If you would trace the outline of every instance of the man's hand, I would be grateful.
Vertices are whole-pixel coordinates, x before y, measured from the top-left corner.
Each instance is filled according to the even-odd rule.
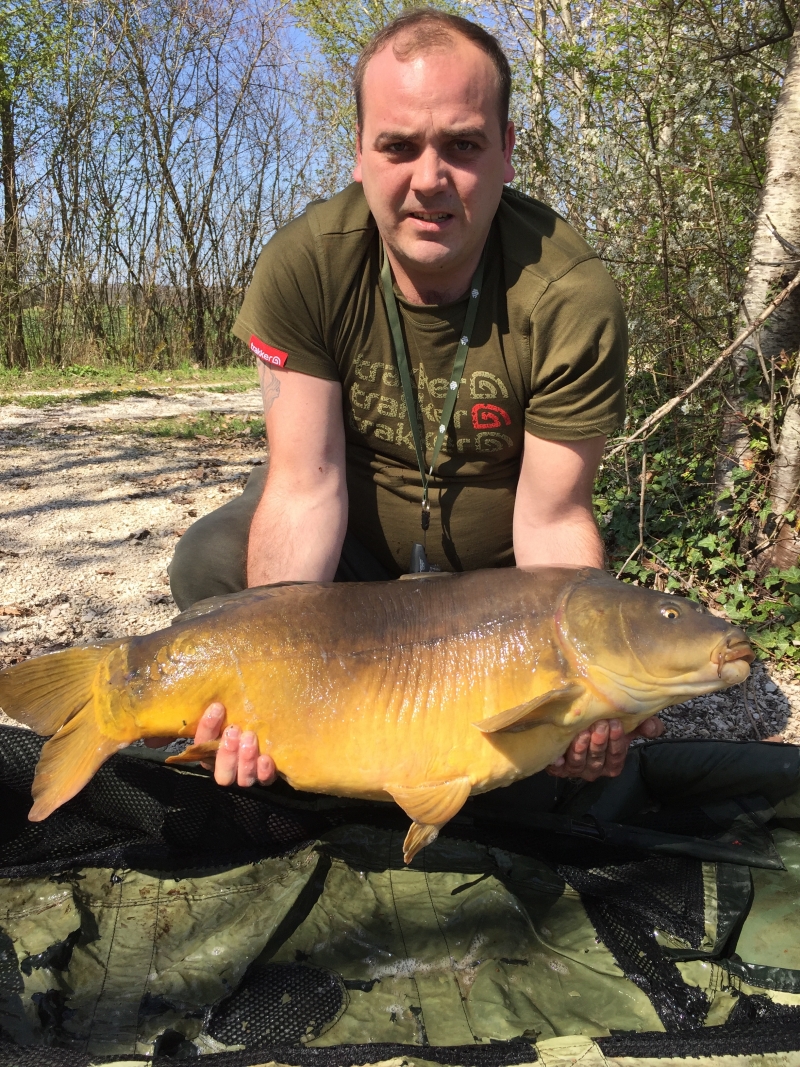
[[[580,778],[591,782],[602,776],[613,777],[618,776],[623,768],[631,740],[637,737],[653,739],[662,735],[665,730],[664,724],[656,716],[643,721],[636,730],[626,735],[619,720],[600,720],[589,730],[582,731],[572,741],[566,753],[547,768],[547,773],[556,777]]]
[[[273,783],[276,777],[276,767],[270,755],[259,755],[257,737],[253,731],[241,731],[239,727],[231,725],[224,730],[215,760],[201,763],[205,768],[214,772],[215,781],[222,786],[237,784],[244,787],[253,786],[257,781],[262,787]],[[199,722],[195,737],[195,743],[199,743],[214,740],[220,736],[220,731],[225,718],[225,709],[221,703],[212,703]]]
[[[257,737],[253,731],[242,732],[238,726],[230,726],[225,729],[215,759],[200,763],[204,768],[213,771],[216,783],[225,787],[236,784],[245,788],[258,783],[263,786],[271,785],[276,779],[276,767],[270,755],[259,755]],[[195,744],[218,739],[225,716],[225,707],[216,701],[209,706],[198,724],[194,740]],[[145,740],[146,747],[157,748],[170,743],[175,738],[165,737],[154,737]]]

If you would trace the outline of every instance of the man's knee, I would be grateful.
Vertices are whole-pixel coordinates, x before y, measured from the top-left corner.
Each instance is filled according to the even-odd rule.
[[[192,525],[179,541],[172,560],[168,567],[171,591],[176,603],[181,610],[185,610],[193,604],[209,597],[236,592],[246,588],[246,537],[243,545],[234,543],[217,529],[214,520],[216,513],[212,513]]]
[[[247,549],[252,518],[262,494],[266,476],[265,467],[256,467],[250,477],[242,495],[194,523],[179,541],[168,570],[172,595],[180,610],[185,610],[193,604],[210,597],[239,592],[247,587]]]

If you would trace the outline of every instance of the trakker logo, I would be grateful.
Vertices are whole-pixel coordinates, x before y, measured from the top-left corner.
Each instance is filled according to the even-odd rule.
[[[249,343],[250,350],[265,364],[283,367],[288,356],[288,353],[266,344],[254,335],[251,335]]]

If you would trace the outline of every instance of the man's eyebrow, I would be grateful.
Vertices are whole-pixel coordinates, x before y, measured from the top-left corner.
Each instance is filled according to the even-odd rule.
[[[399,142],[412,141],[416,135],[409,132],[384,131],[376,136],[374,143],[375,147],[382,147],[386,145]]]
[[[457,127],[440,131],[443,137],[451,140],[466,139],[488,140],[485,129],[481,127],[472,127]]]
[[[486,132],[482,127],[466,126],[440,130],[438,134],[447,140],[475,139],[484,142],[488,140]],[[377,135],[374,141],[374,147],[379,149],[388,145],[400,142],[413,142],[419,136],[416,132],[384,131]]]

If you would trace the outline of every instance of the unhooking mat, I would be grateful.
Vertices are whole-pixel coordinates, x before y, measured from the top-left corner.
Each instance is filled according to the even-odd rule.
[[[407,868],[401,860],[406,818],[394,807],[295,793],[287,787],[221,790],[201,771],[165,767],[142,750],[113,758],[81,794],[42,824],[26,823],[30,785],[42,740],[26,731],[0,727],[0,792],[5,812],[0,836],[0,1065],[77,1067],[153,1057],[156,1065],[200,1056],[212,1067],[237,1067],[274,1062],[304,1067],[426,1061],[480,1067],[535,1062],[597,1064],[800,1064],[800,751],[793,746],[712,742],[656,742],[633,749],[621,778],[587,785],[540,776],[470,801],[461,816]]]

